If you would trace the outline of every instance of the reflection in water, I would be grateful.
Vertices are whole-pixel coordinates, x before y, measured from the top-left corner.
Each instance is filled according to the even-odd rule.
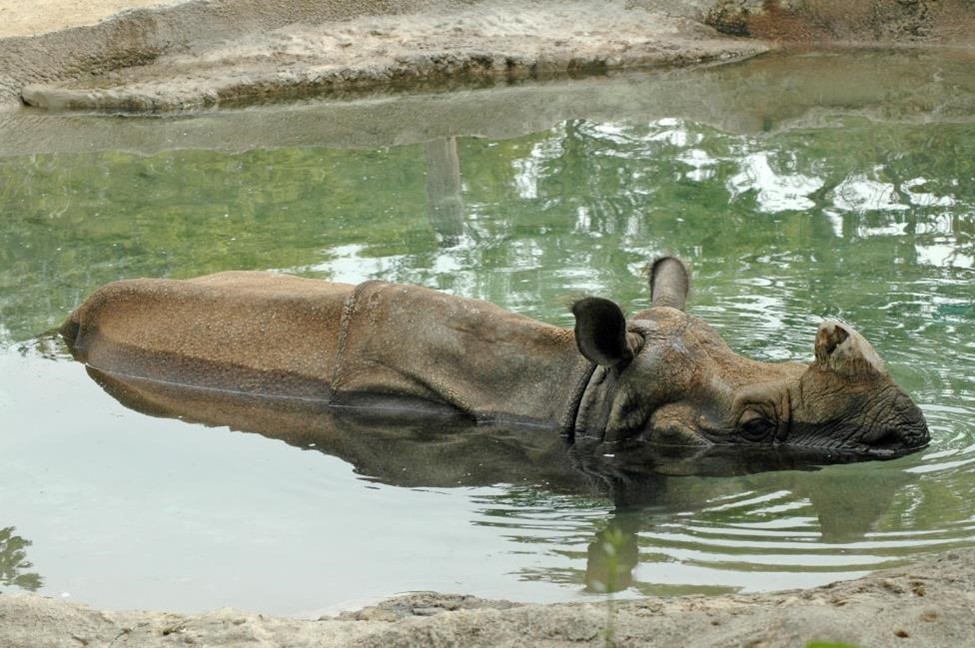
[[[42,587],[43,581],[40,575],[34,572],[26,572],[34,565],[26,559],[26,549],[32,542],[14,534],[15,527],[0,528],[0,585],[9,588],[13,587],[30,591],[36,591]]]
[[[93,288],[122,276],[188,276],[232,268],[283,269],[346,282],[372,278],[431,286],[507,306],[543,320],[569,322],[562,302],[567,293],[584,292],[612,295],[636,308],[645,305],[632,278],[652,255],[668,249],[689,260],[708,285],[695,301],[696,313],[735,332],[735,308],[709,309],[741,279],[779,280],[766,295],[795,313],[841,307],[855,314],[891,289],[881,268],[900,267],[903,288],[958,300],[950,270],[970,270],[975,256],[975,195],[966,161],[975,158],[975,124],[879,124],[847,117],[842,128],[788,131],[765,137],[733,135],[678,118],[637,125],[573,121],[515,140],[493,142],[472,138],[445,138],[423,145],[363,152],[308,148],[226,154],[176,150],[148,158],[118,154],[0,162],[3,210],[10,215],[0,251],[0,334],[10,341],[27,339],[52,327]],[[106,194],[114,197],[110,215],[102,204]],[[48,286],[41,300],[31,285]],[[459,245],[468,236],[478,244]]]
[[[798,583],[820,583],[851,576],[894,563],[913,552],[939,550],[968,545],[975,539],[973,520],[937,532],[917,533],[916,520],[904,519],[904,508],[930,504],[917,478],[883,466],[877,471],[851,471],[840,467],[809,471],[756,473],[734,477],[657,476],[648,483],[629,482],[628,505],[616,508],[607,520],[598,515],[560,518],[561,532],[554,531],[545,538],[524,532],[545,521],[550,507],[486,501],[485,525],[503,515],[512,530],[512,541],[549,545],[553,553],[573,558],[569,561],[521,572],[522,579],[584,584],[592,592],[606,586],[610,564],[618,567],[614,583],[646,594],[715,593],[742,589],[741,572],[765,574],[761,585],[748,578],[747,588],[791,587]],[[607,536],[618,538],[612,551],[607,546]],[[584,549],[578,545],[585,534],[591,534]],[[577,561],[587,560],[583,571]]]
[[[630,523],[636,519],[632,516],[618,515],[612,518],[606,527],[598,532],[588,547],[585,576],[585,591],[600,593],[616,593],[627,589],[633,585],[633,571],[639,562],[639,548],[637,539],[638,527]]]
[[[856,473],[845,479],[818,470],[822,463],[842,461],[844,456],[771,449],[622,447],[591,440],[568,443],[553,429],[477,426],[451,419],[404,421],[400,413],[395,421],[368,411],[328,409],[325,403],[307,399],[270,398],[190,388],[181,385],[109,374],[88,367],[89,374],[111,395],[128,407],[147,414],[249,432],[342,458],[368,479],[401,487],[473,487],[502,483],[541,488],[553,494],[609,498],[615,509],[607,524],[597,529],[588,544],[583,581],[588,591],[616,592],[634,586],[645,587],[634,574],[643,551],[711,544],[733,551],[738,531],[727,534],[722,527],[756,503],[766,507],[782,493],[803,502],[818,517],[823,543],[847,543],[863,539],[886,513],[896,494],[917,478],[903,472]],[[671,532],[660,512],[676,509],[693,513],[696,525],[714,525],[714,531],[697,536]],[[771,489],[761,484],[763,472],[787,470],[788,491],[780,474]],[[519,505],[500,517],[518,520],[538,509]],[[525,577],[566,580],[557,570],[543,569]],[[732,501],[743,489],[731,476],[750,481],[744,501]],[[497,517],[496,501],[484,513],[489,518]],[[533,538],[532,542],[562,542],[557,537]],[[575,581],[578,568],[572,567],[567,579]],[[770,496],[755,495],[770,489]]]
[[[462,184],[457,144],[457,138],[451,137],[428,142],[425,146],[427,169],[426,189],[428,200],[428,213],[430,221],[441,245],[446,248],[453,247],[459,243],[464,232],[464,203],[462,195]]]
[[[754,192],[760,211],[772,213],[793,210],[802,210],[814,207],[816,203],[808,197],[823,187],[823,183],[821,179],[800,174],[777,174],[770,166],[767,151],[745,156],[741,163],[741,171],[729,179],[728,188],[733,199],[748,192]]]
[[[747,452],[724,448],[676,447],[665,453],[646,447],[623,450],[589,439],[570,444],[553,428],[476,425],[454,417],[421,416],[410,422],[401,411],[389,416],[381,411],[330,408],[325,401],[256,396],[187,387],[179,384],[111,374],[88,367],[87,372],[110,394],[126,406],[142,413],[256,433],[306,449],[313,449],[344,459],[366,477],[390,485],[416,487],[481,486],[496,484],[541,484],[553,492],[608,496],[617,507],[638,507],[654,503],[666,489],[666,476],[696,475],[737,475],[784,468],[812,468],[825,460],[825,455],[784,452]]]

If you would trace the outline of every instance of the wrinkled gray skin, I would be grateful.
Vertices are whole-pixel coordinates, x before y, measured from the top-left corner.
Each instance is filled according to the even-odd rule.
[[[598,365],[582,402],[576,422],[577,429],[604,430],[608,438],[645,440],[661,444],[778,444],[846,450],[873,456],[890,456],[918,449],[929,443],[929,435],[923,415],[910,398],[892,380],[879,356],[864,338],[848,325],[829,320],[820,325],[815,340],[815,361],[809,365],[794,363],[759,363],[734,354],[708,324],[683,312],[689,279],[683,264],[673,257],[658,260],[652,270],[652,307],[635,315],[628,323],[615,303],[599,298],[586,298],[573,306],[579,351]]]
[[[683,263],[670,256],[654,262],[651,274],[652,307],[627,320],[616,304],[601,298],[586,298],[574,304],[575,332],[516,315],[492,305],[416,287],[374,282],[351,286],[265,273],[223,273],[186,281],[139,279],[105,285],[77,309],[60,330],[77,358],[104,374],[192,386],[223,394],[254,394],[319,402],[323,407],[389,415],[398,420],[459,414],[478,421],[558,427],[565,435],[661,446],[747,445],[828,449],[872,457],[894,456],[924,447],[930,438],[921,412],[890,377],[875,350],[851,327],[831,320],[818,327],[813,364],[760,363],[735,355],[708,324],[684,312],[689,277]]]

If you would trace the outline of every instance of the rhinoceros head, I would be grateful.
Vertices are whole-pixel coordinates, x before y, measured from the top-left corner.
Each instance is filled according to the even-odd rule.
[[[637,440],[668,445],[706,445],[719,444],[788,445],[879,457],[900,455],[924,447],[930,438],[923,415],[907,394],[893,381],[873,347],[849,325],[831,320],[820,324],[815,341],[815,360],[810,364],[757,362],[734,354],[710,326],[682,311],[687,282],[683,265],[668,264],[671,281],[652,279],[653,307],[637,314],[628,322],[617,304],[602,298],[585,298],[574,305],[576,343],[580,352],[597,366],[579,405],[575,428],[583,434],[600,434],[607,440]],[[684,272],[683,283],[676,275]]]
[[[865,450],[871,454],[899,454],[924,447],[929,442],[929,433],[922,413],[912,400],[891,378],[882,360],[870,344],[852,327],[836,321],[826,321],[820,325],[816,337],[814,362],[802,372],[792,392],[791,437],[796,444]]]

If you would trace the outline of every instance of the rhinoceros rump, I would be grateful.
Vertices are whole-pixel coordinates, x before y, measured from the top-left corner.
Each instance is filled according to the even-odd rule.
[[[683,312],[689,279],[683,263],[671,256],[655,261],[651,274],[652,306],[627,320],[617,304],[601,298],[586,298],[574,304],[575,331],[541,323],[482,301],[451,296],[425,288],[371,281],[355,286],[260,272],[229,272],[188,280],[141,279],[120,281],[101,287],[60,328],[76,358],[105,375],[219,391],[222,397],[235,394],[308,400],[333,409],[348,408],[401,420],[456,415],[479,421],[557,427],[566,435],[632,443],[687,446],[730,444],[793,446],[855,452],[868,456],[894,456],[924,447],[930,439],[922,413],[891,378],[875,350],[850,326],[829,320],[818,327],[812,364],[757,362],[735,355],[708,324]]]

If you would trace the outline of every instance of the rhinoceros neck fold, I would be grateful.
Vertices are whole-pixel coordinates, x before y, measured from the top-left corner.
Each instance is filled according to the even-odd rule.
[[[331,383],[336,404],[356,404],[365,396],[385,395],[413,400],[444,403],[480,421],[497,421],[556,426],[570,431],[578,401],[593,366],[577,352],[573,332],[511,313],[490,303],[446,295],[429,289],[369,281],[358,286],[345,303],[338,340],[335,368]]]

